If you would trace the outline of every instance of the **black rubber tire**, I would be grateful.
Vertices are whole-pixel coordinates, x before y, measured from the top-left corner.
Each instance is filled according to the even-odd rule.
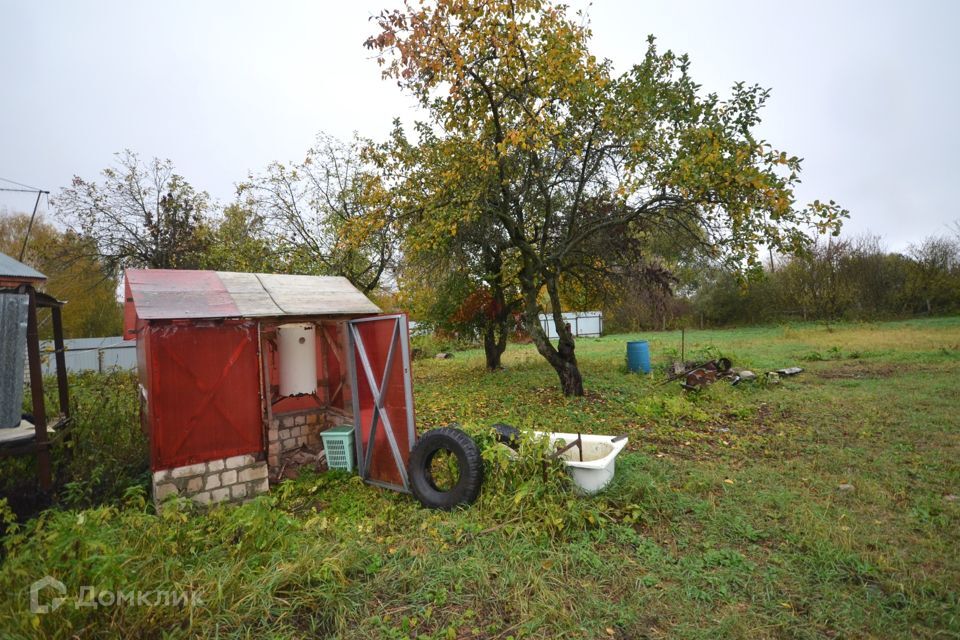
[[[505,445],[515,450],[519,449],[519,442],[520,432],[517,428],[505,423],[495,423],[490,427],[494,430],[496,441]]]
[[[411,453],[408,464],[408,474],[411,491],[424,507],[442,510],[450,510],[458,506],[472,504],[479,496],[483,475],[482,458],[478,447],[471,437],[459,429],[444,427],[426,432],[422,435]],[[430,465],[434,456],[442,450],[450,451],[456,457],[459,469],[459,477],[456,485],[447,491],[441,491],[435,486],[430,471]]]

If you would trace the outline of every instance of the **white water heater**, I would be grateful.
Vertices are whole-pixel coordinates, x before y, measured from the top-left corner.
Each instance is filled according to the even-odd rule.
[[[317,360],[315,327],[311,324],[300,323],[282,325],[278,327],[279,392],[281,396],[292,396],[315,393],[317,386]]]

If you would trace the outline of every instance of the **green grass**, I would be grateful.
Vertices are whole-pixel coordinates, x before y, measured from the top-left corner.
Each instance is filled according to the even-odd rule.
[[[624,371],[625,335],[580,340],[577,350],[588,389],[586,398],[563,398],[554,375],[530,346],[509,346],[503,372],[486,374],[481,351],[461,351],[451,360],[420,360],[413,365],[419,430],[456,421],[479,436],[486,460],[486,486],[476,506],[452,513],[425,512],[407,496],[381,491],[339,474],[302,478],[246,505],[199,512],[186,503],[173,503],[156,516],[136,485],[119,501],[86,510],[50,510],[8,535],[0,582],[0,637],[293,638],[317,635],[350,638],[585,637],[645,638],[788,637],[959,637],[960,621],[960,503],[944,496],[960,493],[960,318],[876,324],[810,325],[687,332],[686,355],[719,352],[757,372],[798,364],[807,371],[776,386],[718,384],[698,395],[685,394],[677,386]],[[615,483],[602,495],[588,500],[572,495],[561,470],[549,468],[544,476],[535,447],[510,464],[483,431],[495,420],[526,427],[629,434],[629,450],[618,459]],[[189,610],[172,607],[64,607],[37,617],[27,611],[29,583],[45,574],[57,575],[75,594],[81,585],[123,590],[195,590],[204,603]],[[656,364],[679,348],[679,333],[647,334]],[[841,482],[855,485],[853,493],[836,490]]]

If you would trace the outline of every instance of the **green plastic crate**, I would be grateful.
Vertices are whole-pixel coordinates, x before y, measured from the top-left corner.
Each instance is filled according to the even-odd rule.
[[[326,454],[327,465],[329,469],[338,469],[350,472],[354,471],[354,427],[350,425],[342,425],[320,432]]]

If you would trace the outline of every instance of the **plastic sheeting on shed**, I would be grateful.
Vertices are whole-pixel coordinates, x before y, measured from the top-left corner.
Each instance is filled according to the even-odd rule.
[[[408,329],[405,315],[398,314],[349,321],[349,356],[352,360],[351,382],[354,386],[353,405],[360,474],[364,479],[380,485],[402,490],[408,490],[407,466],[409,455],[416,440],[411,376],[409,359]]]
[[[199,322],[187,327],[172,325],[150,326],[138,342],[138,347],[150,354],[148,371],[141,373],[141,382],[146,390],[144,412],[151,422],[152,465],[154,470],[169,468],[237,455],[257,452],[262,449],[262,431],[257,326],[255,322]]]
[[[20,425],[23,399],[27,324],[29,297],[23,294],[0,293],[0,372],[0,428],[12,428]]]

